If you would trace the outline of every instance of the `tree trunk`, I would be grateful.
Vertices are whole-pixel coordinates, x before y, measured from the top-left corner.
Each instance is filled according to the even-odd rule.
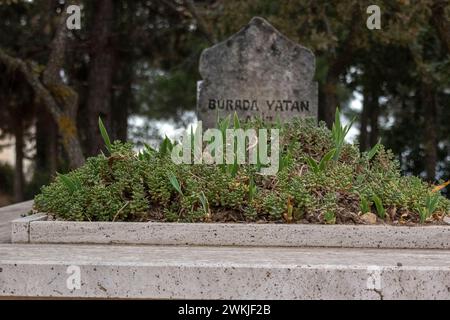
[[[114,16],[114,5],[113,0],[97,0],[95,3],[95,12],[94,17],[93,32],[91,40],[92,45],[92,49],[88,83],[89,89],[86,107],[88,114],[88,127],[87,129],[89,138],[87,151],[89,155],[97,155],[104,147],[104,143],[98,127],[98,118],[101,117],[104,124],[114,140],[115,138],[112,133],[112,109],[111,104],[113,77],[114,73],[115,51],[112,45],[113,22]]]
[[[363,90],[363,101],[360,124],[360,135],[359,139],[360,149],[361,152],[367,151],[369,149],[368,128],[369,123],[370,107],[370,94],[368,91],[367,87],[365,86]]]
[[[322,106],[324,109],[320,111],[321,116],[321,120],[325,121],[327,127],[331,128],[334,122],[335,115],[336,109],[339,105],[337,94],[338,81],[339,76],[335,74],[329,74],[327,78],[327,82],[324,86],[323,91],[325,101]]]
[[[342,50],[337,50],[338,52],[336,56],[330,59],[331,62],[329,68],[326,80],[326,82],[323,87],[323,92],[325,100],[325,104],[321,104],[323,110],[319,110],[320,120],[325,121],[328,127],[331,128],[334,121],[336,109],[337,107],[341,107],[339,103],[338,95],[339,77],[344,73],[346,69],[353,61],[354,47],[352,44],[361,28],[351,27],[349,34],[342,44]],[[359,24],[362,18],[359,5],[353,5],[351,11],[352,21],[351,25],[354,26]]]
[[[128,128],[129,102],[131,98],[131,88],[127,87],[120,94],[116,101],[113,105],[112,116],[112,135],[114,139],[122,141],[126,141],[128,136]]]
[[[41,95],[48,111],[53,117],[63,141],[63,145],[67,154],[72,169],[80,167],[84,162],[84,158],[81,145],[79,140],[76,119],[78,108],[78,94],[70,87],[64,84],[61,78],[60,71],[64,67],[67,42],[67,34],[68,32],[66,24],[67,15],[64,12],[58,22],[55,35],[52,41],[51,47],[51,51],[48,62],[42,77],[43,87],[40,87],[40,83],[31,83],[38,95]],[[62,11],[65,12],[68,2],[66,2]],[[47,92],[44,92],[45,88]]]
[[[62,137],[63,145],[71,165],[71,168],[75,169],[83,165],[85,160],[82,151],[81,153],[82,148],[79,140],[75,123],[71,118],[63,116],[58,121],[58,128],[59,132],[62,132]]]
[[[48,159],[48,163],[47,167],[50,177],[55,175],[58,169],[58,130],[52,118],[50,116],[49,120],[49,124],[48,133],[49,133],[48,140],[48,144],[46,150],[46,158]]]
[[[24,132],[23,123],[20,113],[15,118],[15,129],[14,133],[15,137],[15,158],[14,181],[14,202],[20,202],[24,200],[24,177],[23,170],[24,148]]]
[[[377,91],[372,91],[369,93],[370,97],[370,108],[370,126],[371,128],[369,140],[369,148],[371,148],[376,145],[379,139],[379,115],[380,111],[379,100],[379,95]]]
[[[52,116],[58,127],[59,132],[63,140],[63,144],[69,158],[70,167],[74,169],[81,166],[84,162],[84,157],[78,135],[76,123],[76,118],[78,107],[78,94],[70,87],[65,84],[61,79],[60,72],[64,65],[65,54],[67,38],[66,15],[61,16],[55,36],[52,42],[50,56],[45,70],[42,75],[36,72],[37,65],[31,61],[26,62],[18,58],[11,57],[0,48],[0,62],[6,65],[9,70],[15,70],[19,71],[24,75],[25,79],[34,91],[36,97],[40,99],[47,110]]]
[[[437,143],[438,145],[437,128],[437,107],[435,93],[432,84],[424,82],[421,85],[421,103],[424,108],[424,116],[425,130],[424,134],[425,158],[425,168],[428,182],[434,182],[436,178],[436,169],[438,156]]]
[[[129,62],[134,58],[127,53],[118,60],[122,62],[117,67],[120,71],[117,76],[117,81],[123,84],[117,91],[113,91],[115,97],[112,102],[112,124],[113,128],[112,135],[115,139],[122,141],[126,141],[128,137],[128,118],[131,108],[131,104],[133,100],[132,84],[133,82],[134,74],[132,69],[128,67]]]
[[[49,177],[57,172],[58,152],[58,129],[51,115],[45,110],[38,112],[37,116],[36,131],[36,166],[37,170],[47,172]]]
[[[450,5],[450,0],[434,0],[432,7],[432,17],[431,21],[436,29],[440,40],[443,46],[447,51],[450,55],[450,20],[446,17],[445,8]]]
[[[325,92],[326,86],[327,85],[319,82],[319,87],[318,104],[318,108],[319,108],[318,112],[318,116],[319,120],[324,121],[325,117],[326,103],[325,104],[326,97]]]

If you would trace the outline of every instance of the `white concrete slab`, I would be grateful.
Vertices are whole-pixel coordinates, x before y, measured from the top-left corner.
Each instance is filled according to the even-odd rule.
[[[34,221],[40,221],[47,220],[47,215],[42,213],[37,214],[20,218],[11,222],[11,243],[30,243],[30,223]]]
[[[33,205],[33,201],[29,201],[9,206],[0,208],[0,243],[7,243],[11,242],[11,221],[20,218],[22,214],[25,214],[31,210]]]
[[[14,235],[13,242],[22,243],[28,236],[30,243],[131,244],[166,245],[234,246],[302,247],[394,248],[421,249],[450,249],[450,225],[438,226],[426,226],[408,227],[402,226],[334,225],[270,224],[258,224],[176,223],[143,223],[121,222],[79,222],[43,221],[42,215],[34,218],[19,219],[13,223]],[[24,223],[30,223],[29,232],[23,227]]]
[[[317,248],[259,248],[152,246],[46,245],[29,245],[0,245],[0,296],[43,297],[121,298],[184,299],[450,299],[450,251],[444,250],[331,249]],[[71,285],[78,269],[80,278],[81,289],[67,288],[67,280]]]

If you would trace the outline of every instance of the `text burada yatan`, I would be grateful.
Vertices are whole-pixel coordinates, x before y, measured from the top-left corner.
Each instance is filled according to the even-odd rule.
[[[296,111],[301,112],[310,111],[309,101],[281,100],[267,100],[263,101],[253,100],[240,99],[236,100],[228,99],[209,99],[208,106],[210,110],[215,110],[215,109],[231,111],[260,111],[261,103],[264,105],[264,110],[274,111],[275,112],[280,111],[278,112],[288,111],[292,112]]]

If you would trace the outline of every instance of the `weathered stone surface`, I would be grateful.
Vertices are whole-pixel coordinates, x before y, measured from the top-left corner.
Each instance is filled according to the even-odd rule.
[[[39,212],[39,214],[28,216],[11,221],[11,243],[26,243],[30,242],[30,222],[35,221],[40,221],[47,220],[47,215]]]
[[[25,214],[30,211],[33,205],[33,201],[25,202],[5,207],[0,208],[0,243],[7,243],[11,242],[11,221],[12,221],[21,217],[21,215]]]
[[[330,249],[316,248],[252,248],[157,246],[91,246],[69,245],[29,245],[0,245],[0,296],[84,298],[215,299],[450,299],[450,250],[435,250]],[[68,266],[79,266],[81,287],[78,291],[67,288]]]
[[[29,238],[32,243],[132,244],[167,245],[237,246],[300,247],[333,247],[364,248],[405,248],[450,249],[450,226],[435,226],[409,227],[374,225],[316,225],[286,224],[256,224],[170,223],[95,222],[30,221]]]
[[[374,214],[369,212],[361,216],[361,218],[365,223],[370,224],[376,224],[377,222],[377,216]]]
[[[225,41],[205,50],[202,54],[200,60],[200,71],[203,81],[199,84],[198,105],[199,119],[203,121],[205,127],[214,126],[218,117],[222,118],[229,114],[237,113],[241,119],[260,117],[268,121],[274,121],[278,118],[283,121],[290,120],[295,117],[317,117],[318,109],[318,90],[317,83],[313,81],[315,70],[315,56],[310,50],[288,39],[262,18],[254,17],[247,26]]]
[[[450,225],[450,216],[445,216],[447,217],[443,217],[445,218],[443,219],[445,223]]]

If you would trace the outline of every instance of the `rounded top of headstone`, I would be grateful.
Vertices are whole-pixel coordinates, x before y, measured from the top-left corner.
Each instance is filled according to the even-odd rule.
[[[217,118],[224,118],[235,113],[245,121],[256,118],[271,122],[276,120],[288,121],[298,117],[312,117],[317,118],[318,104],[318,88],[317,83],[313,81],[315,70],[315,58],[312,52],[306,48],[288,39],[263,18],[255,17],[241,30],[226,40],[203,51],[200,60],[199,70],[203,80],[198,85],[198,114],[205,127],[213,127],[216,123]]]
[[[253,17],[249,24],[228,39],[209,48],[204,50],[201,56],[199,70],[203,79],[207,81],[248,80],[255,76],[264,69],[273,80],[279,78],[280,81],[286,80],[285,78],[288,71],[292,81],[307,82],[312,81],[315,71],[315,56],[310,50],[292,41],[282,34],[276,29],[265,19],[260,17]]]

